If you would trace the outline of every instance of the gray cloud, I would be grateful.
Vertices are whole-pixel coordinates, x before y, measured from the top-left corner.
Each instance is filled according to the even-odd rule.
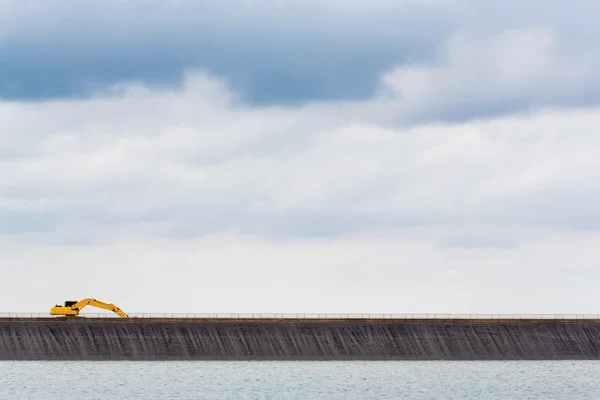
[[[37,104],[0,104],[3,144],[4,155],[20,148],[22,152],[0,160],[4,172],[0,184],[0,198],[7,226],[3,234],[18,232],[41,233],[52,230],[53,242],[65,231],[64,240],[100,240],[125,234],[171,237],[204,236],[224,232],[273,237],[341,236],[375,229],[462,224],[518,224],[590,229],[600,226],[600,220],[588,210],[599,199],[600,193],[588,184],[600,178],[592,131],[599,118],[598,111],[545,111],[522,117],[500,118],[460,124],[432,124],[391,127],[379,124],[380,113],[371,110],[392,110],[409,118],[414,107],[395,100],[377,99],[361,103],[329,103],[298,108],[249,108],[238,104],[223,84],[203,74],[190,76],[184,90],[150,92],[139,87],[121,88],[123,95],[80,101],[65,101]],[[432,86],[422,86],[415,79],[413,95],[426,103]],[[424,70],[425,82],[438,80],[439,71]]]
[[[381,85],[380,77],[414,80],[411,70],[428,71],[429,81],[419,90],[426,99],[415,99],[403,88],[400,93],[408,107],[412,103],[412,118],[430,121],[460,121],[497,115],[526,112],[548,106],[587,107],[597,105],[600,98],[600,84],[595,73],[600,61],[595,50],[600,34],[593,19],[598,6],[591,0],[579,0],[569,3],[532,0],[502,6],[466,0],[445,0],[369,3],[328,1],[295,3],[287,2],[247,2],[234,0],[227,2],[106,2],[101,5],[51,5],[31,0],[25,8],[6,1],[0,34],[0,99],[35,100],[61,98],[85,98],[120,82],[135,81],[158,89],[182,87],[188,70],[204,70],[225,80],[244,103],[255,106],[305,104],[315,101],[365,100],[390,90],[390,85]]]
[[[539,108],[549,104],[577,106],[598,104],[599,82],[593,72],[598,64],[595,48],[600,36],[594,20],[598,6],[593,0],[577,0],[570,3],[534,0],[498,5],[466,0],[454,0],[360,3],[329,0],[318,2],[275,2],[216,1],[136,2],[104,2],[100,5],[65,3],[58,5],[29,0],[26,7],[5,1],[0,31],[0,98],[29,100],[85,96],[119,82],[132,80],[158,87],[181,86],[186,70],[201,69],[227,80],[245,101],[251,104],[291,104],[317,100],[367,99],[376,92],[380,77],[393,69],[412,67],[439,69],[483,61],[482,53],[505,64],[518,63],[520,57],[533,57],[540,51],[564,64],[575,64],[586,70],[557,70],[555,76],[540,75],[535,86],[526,81],[523,87],[494,101],[479,101],[488,92],[482,89],[477,96],[455,97],[452,106],[430,109],[436,104],[430,104],[425,119],[459,120]],[[524,39],[522,52],[500,47],[489,50],[477,47],[474,53],[457,54],[458,60],[447,60],[442,53],[460,37],[464,45],[491,44],[477,39],[497,36],[508,30],[514,32],[546,32],[552,39],[551,48]],[[489,76],[474,76],[471,82],[478,85],[477,79],[493,79],[498,70],[491,68]],[[461,82],[460,90],[479,90]]]
[[[29,8],[17,7],[6,9],[5,23],[0,30],[0,72],[5,78],[0,85],[0,97],[30,99],[83,96],[92,91],[121,81],[139,80],[152,85],[178,85],[187,69],[203,69],[228,80],[249,102],[262,104],[327,99],[369,97],[375,89],[380,75],[389,67],[408,60],[427,60],[447,33],[454,29],[450,7],[444,1],[395,3],[385,2],[367,8],[356,3],[351,7],[335,1],[294,3],[288,2],[207,2],[180,1],[176,2],[105,2],[101,5],[58,5],[30,1]]]
[[[600,60],[582,54],[566,57],[561,48],[560,40],[552,30],[533,28],[524,30],[508,30],[498,33],[476,37],[463,34],[453,36],[439,55],[439,63],[435,66],[399,66],[384,77],[382,88],[383,95],[401,102],[403,112],[397,118],[423,121],[467,121],[471,119],[513,113],[526,114],[544,107],[553,106],[579,107],[598,103],[600,84],[594,72],[600,64]]]

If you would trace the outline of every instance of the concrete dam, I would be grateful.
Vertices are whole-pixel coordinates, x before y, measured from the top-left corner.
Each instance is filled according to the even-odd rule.
[[[0,360],[587,360],[600,360],[600,320],[321,320],[236,320],[100,319],[77,318],[72,320],[11,318],[0,319]]]

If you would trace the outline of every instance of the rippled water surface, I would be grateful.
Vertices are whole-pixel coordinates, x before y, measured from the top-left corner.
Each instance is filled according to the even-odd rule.
[[[232,362],[112,362],[0,362],[0,399],[82,400],[95,399],[512,399],[600,399],[600,362],[589,361],[579,362],[562,361],[558,362],[400,362],[396,361],[382,362]]]

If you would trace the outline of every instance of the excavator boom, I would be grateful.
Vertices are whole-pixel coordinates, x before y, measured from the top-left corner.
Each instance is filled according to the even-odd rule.
[[[127,314],[114,304],[110,304],[99,301],[93,298],[89,298],[79,301],[69,300],[65,301],[64,306],[58,305],[51,308],[50,313],[51,315],[72,316],[77,316],[82,309],[88,305],[99,308],[111,311],[113,312],[122,318],[129,318]]]

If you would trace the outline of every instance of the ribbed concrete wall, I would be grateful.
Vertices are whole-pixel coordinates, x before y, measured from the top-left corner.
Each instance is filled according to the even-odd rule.
[[[168,322],[120,321],[0,321],[0,360],[172,360],[217,359],[252,360],[263,359],[298,360],[391,359],[402,360],[520,360],[600,359],[600,322],[550,322],[500,321],[480,322],[459,321],[389,322],[362,322],[334,321],[328,322],[192,321]]]

